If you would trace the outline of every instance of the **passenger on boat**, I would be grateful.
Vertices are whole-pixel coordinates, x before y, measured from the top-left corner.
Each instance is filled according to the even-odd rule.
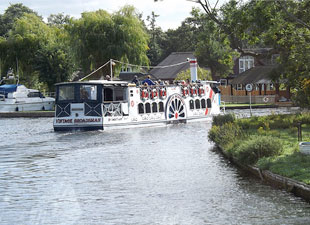
[[[152,77],[149,75],[148,74],[147,79],[146,79],[141,83],[143,84],[147,83],[149,85],[155,85],[155,84],[150,78]]]
[[[85,88],[81,88],[80,91],[80,98],[84,100],[88,100],[89,99],[89,95]]]
[[[165,84],[160,78],[158,81],[159,85],[165,85]]]
[[[135,83],[137,87],[138,85],[139,87],[139,83],[140,83],[138,79],[137,75],[135,75],[133,81],[132,79],[132,83]]]
[[[108,75],[106,75],[106,80],[109,81],[111,80],[111,77]]]

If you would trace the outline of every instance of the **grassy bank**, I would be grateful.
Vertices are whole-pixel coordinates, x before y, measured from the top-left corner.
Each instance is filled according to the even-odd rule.
[[[222,102],[220,106],[223,107],[225,106],[226,108],[235,107],[250,107],[250,104],[246,103],[225,103],[224,105]],[[252,107],[261,106],[271,106],[274,104],[270,104],[262,103],[260,104],[251,104]]]
[[[209,139],[221,147],[228,155],[244,165],[253,165],[262,169],[303,182],[310,185],[310,156],[301,154],[299,151],[298,131],[297,127],[300,122],[302,125],[302,135],[303,141],[310,141],[310,113],[305,114],[287,115],[275,115],[237,119],[231,114],[221,115],[214,117],[212,127],[209,133]]]

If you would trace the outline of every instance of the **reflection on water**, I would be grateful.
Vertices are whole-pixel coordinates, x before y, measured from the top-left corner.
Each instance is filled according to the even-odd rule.
[[[209,122],[183,124],[164,127],[128,129],[105,131],[62,133],[54,133],[52,129],[52,119],[48,118],[39,119],[0,119],[0,224],[145,224],[308,224],[310,220],[309,204],[292,195],[265,185],[258,180],[247,176],[233,166],[212,149],[213,145],[207,141],[207,133],[211,126]]]

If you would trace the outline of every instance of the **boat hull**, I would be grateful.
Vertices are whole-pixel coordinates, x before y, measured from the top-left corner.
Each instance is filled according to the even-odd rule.
[[[37,102],[25,103],[27,102],[21,103],[14,103],[12,104],[4,102],[0,102],[0,112],[7,112],[26,111],[36,111],[45,110],[50,111],[54,109],[54,101],[47,101],[45,102]]]

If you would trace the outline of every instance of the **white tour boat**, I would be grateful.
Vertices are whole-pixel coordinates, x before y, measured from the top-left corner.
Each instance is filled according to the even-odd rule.
[[[124,126],[124,127],[157,125],[205,119],[220,113],[220,94],[219,90],[216,86],[217,82],[207,81],[203,81],[197,82],[197,62],[191,59],[191,73],[193,82],[189,84],[182,82],[172,85],[137,86],[131,83],[120,81],[97,80],[62,83],[56,84],[56,96],[54,126],[54,131],[71,130],[90,130]]]
[[[49,110],[53,110],[54,106],[55,98],[45,97],[38,90],[26,88],[24,85],[16,84],[5,84],[0,86],[0,112],[5,112],[28,111]]]

